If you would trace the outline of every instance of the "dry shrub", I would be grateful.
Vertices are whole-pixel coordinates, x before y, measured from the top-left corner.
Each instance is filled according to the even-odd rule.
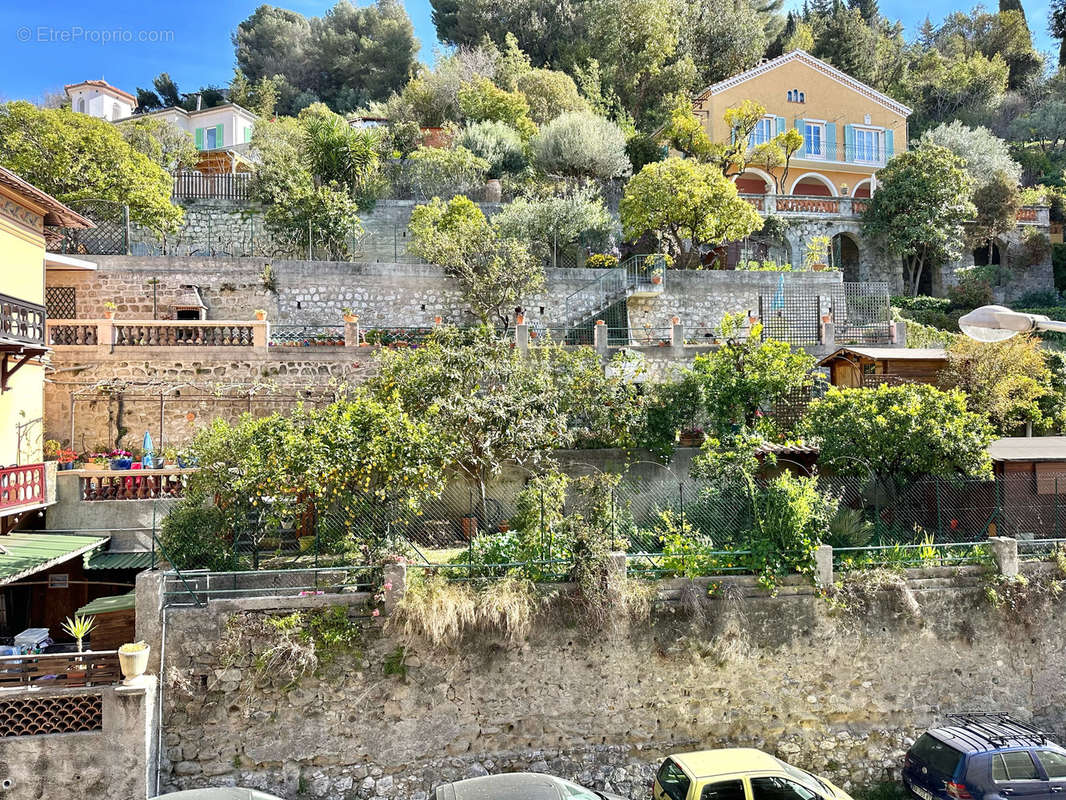
[[[508,577],[490,585],[478,598],[477,616],[480,623],[507,635],[512,642],[517,642],[527,637],[531,629],[537,608],[535,584],[525,579]]]
[[[514,644],[528,635],[541,604],[535,585],[530,581],[514,577],[507,577],[489,584],[480,593],[468,584],[450,583],[438,575],[410,582],[389,619],[389,626],[407,638],[420,638],[436,646],[449,646],[458,643],[465,634],[475,631],[489,631],[502,634]]]
[[[922,618],[921,608],[913,592],[900,572],[882,568],[851,572],[842,580],[826,591],[826,596],[833,608],[854,620],[869,615],[878,600],[886,600],[892,603],[894,610],[905,615],[916,622]]]

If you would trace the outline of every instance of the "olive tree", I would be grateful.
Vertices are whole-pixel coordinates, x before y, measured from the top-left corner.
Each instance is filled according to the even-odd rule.
[[[533,157],[536,165],[545,172],[566,177],[581,178],[608,179],[628,176],[632,170],[626,151],[625,135],[617,125],[589,111],[576,111],[562,114],[546,124],[532,142]]]

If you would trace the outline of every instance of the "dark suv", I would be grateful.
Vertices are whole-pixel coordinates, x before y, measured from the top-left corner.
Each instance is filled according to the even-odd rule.
[[[1049,740],[1048,735],[1003,713],[977,713],[948,715],[948,726],[931,729],[920,737],[907,753],[902,778],[910,793],[921,800],[1051,800],[1066,800],[1066,750]]]

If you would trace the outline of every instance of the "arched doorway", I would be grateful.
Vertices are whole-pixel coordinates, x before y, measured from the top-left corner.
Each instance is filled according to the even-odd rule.
[[[844,282],[858,282],[860,278],[860,254],[858,244],[850,234],[841,232],[832,237],[831,258],[831,266],[842,271]]]
[[[1000,265],[1001,261],[1000,251],[997,243],[993,241],[990,243],[987,241],[973,250],[973,260],[975,266]]]
[[[738,193],[743,194],[755,194],[760,195],[765,194],[771,191],[773,187],[773,182],[767,174],[761,170],[756,170],[750,167],[735,178],[735,183]]]
[[[854,198],[861,199],[867,199],[871,197],[872,179],[866,179],[856,184],[851,194]]]
[[[819,173],[807,173],[800,176],[793,182],[791,194],[801,196],[831,197],[836,195],[835,187],[829,180]]]

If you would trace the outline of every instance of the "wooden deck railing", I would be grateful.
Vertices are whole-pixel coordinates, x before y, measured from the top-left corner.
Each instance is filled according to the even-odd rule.
[[[184,493],[187,477],[193,470],[177,468],[165,468],[157,470],[77,470],[60,473],[64,476],[70,475],[79,481],[79,498],[84,501],[127,500],[139,500],[182,497]]]
[[[22,506],[36,505],[45,502],[45,467],[43,463],[0,468],[0,509],[7,509]]]
[[[109,685],[117,683],[122,679],[117,651],[90,651],[85,653],[21,655],[0,657],[0,688],[27,684],[53,687],[76,687]]]
[[[205,174],[191,172],[174,174],[172,196],[181,199],[225,199],[244,200],[248,198],[251,177],[251,173],[225,174]]]

